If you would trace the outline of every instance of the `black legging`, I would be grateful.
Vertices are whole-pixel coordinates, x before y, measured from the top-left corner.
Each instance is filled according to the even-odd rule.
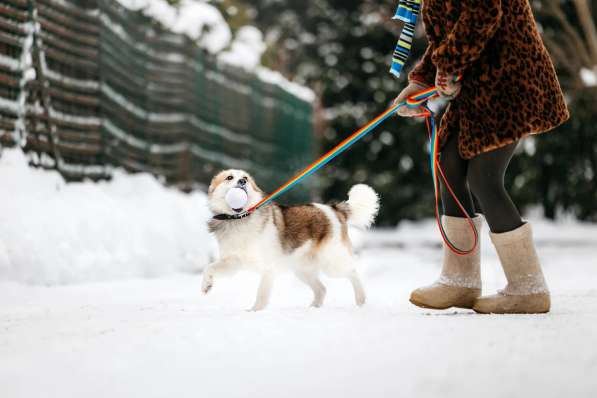
[[[452,134],[442,150],[440,157],[440,163],[447,179],[454,193],[469,214],[473,215],[476,211],[471,195],[471,191],[477,200],[493,234],[514,230],[523,224],[520,214],[504,187],[504,176],[517,144],[516,142],[495,150],[483,153],[469,160],[462,159],[458,150],[458,141],[457,134]],[[462,212],[444,185],[442,184],[441,196],[445,215],[456,217],[463,217]]]

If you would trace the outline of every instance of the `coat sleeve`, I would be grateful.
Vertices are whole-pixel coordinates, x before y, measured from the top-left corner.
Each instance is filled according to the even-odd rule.
[[[427,48],[423,56],[410,73],[409,72],[408,78],[409,82],[415,82],[427,86],[434,86],[435,79],[436,73],[436,68],[431,59],[432,53],[432,44],[430,43]]]
[[[431,59],[438,69],[449,74],[461,74],[472,63],[480,57],[481,53],[498,28],[503,14],[501,0],[462,0],[460,14],[452,30],[438,45],[433,52]]]

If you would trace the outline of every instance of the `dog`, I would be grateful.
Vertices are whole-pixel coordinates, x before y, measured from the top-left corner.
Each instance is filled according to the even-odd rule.
[[[255,301],[251,311],[260,311],[268,306],[275,274],[284,269],[290,269],[298,279],[312,289],[314,297],[311,306],[322,307],[327,290],[319,278],[320,273],[333,277],[347,278],[353,286],[356,305],[361,306],[366,302],[366,294],[357,270],[357,265],[348,232],[349,225],[366,229],[371,226],[379,210],[379,199],[377,193],[367,185],[361,184],[353,186],[349,192],[347,201],[327,205],[315,203],[293,206],[284,206],[274,203],[266,205],[241,218],[237,218],[262,200],[266,196],[248,173],[242,170],[226,170],[217,174],[212,180],[208,189],[208,205],[214,216],[208,223],[208,228],[216,237],[220,251],[220,259],[208,265],[203,274],[202,291],[205,295],[211,290],[217,277],[233,274],[242,269],[258,272],[261,277]],[[231,209],[224,198],[230,188],[241,188],[247,193],[248,201],[242,209]]]

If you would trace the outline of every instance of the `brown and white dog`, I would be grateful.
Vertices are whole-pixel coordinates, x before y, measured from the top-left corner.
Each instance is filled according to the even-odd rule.
[[[345,277],[352,283],[356,302],[359,306],[365,304],[366,296],[356,268],[357,262],[352,251],[352,246],[348,233],[348,225],[365,228],[372,224],[379,208],[378,196],[371,187],[362,184],[353,186],[349,192],[347,201],[332,205],[310,204],[286,207],[274,203],[264,206],[243,219],[233,219],[229,217],[243,212],[255,205],[264,197],[264,193],[249,174],[241,170],[227,170],[221,172],[213,178],[208,191],[209,206],[214,215],[209,224],[209,228],[216,236],[220,251],[220,259],[210,264],[203,274],[202,292],[207,294],[213,286],[215,277],[232,274],[242,269],[255,271],[262,275],[253,311],[263,310],[268,304],[275,274],[284,269],[289,269],[314,291],[313,307],[321,307],[327,290],[318,277],[320,272],[332,277]],[[233,187],[245,189],[249,200],[243,209],[231,209],[225,199],[226,193]]]

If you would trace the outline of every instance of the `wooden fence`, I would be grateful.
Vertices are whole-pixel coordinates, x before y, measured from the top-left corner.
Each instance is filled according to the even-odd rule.
[[[219,168],[247,168],[269,190],[313,158],[312,105],[274,84],[263,82],[251,74],[222,65],[186,36],[169,32],[141,13],[128,10],[114,0],[3,0],[0,6],[0,144],[19,145],[30,155],[32,165],[56,169],[68,180],[109,178],[114,167],[122,167],[132,172],[143,171],[162,177],[165,182],[187,190],[204,185]]]

